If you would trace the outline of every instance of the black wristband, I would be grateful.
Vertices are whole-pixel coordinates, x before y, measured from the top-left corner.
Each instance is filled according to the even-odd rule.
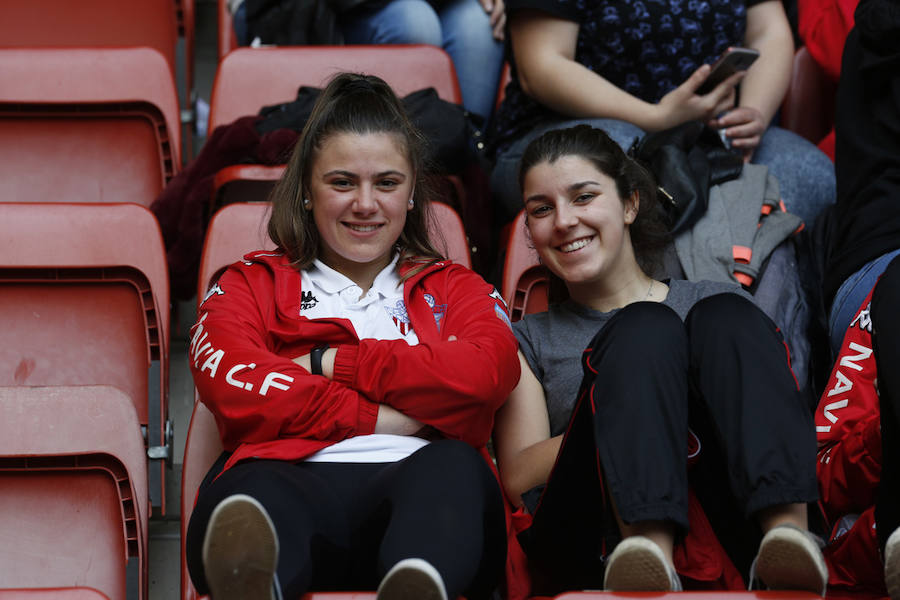
[[[315,375],[323,375],[322,364],[322,358],[325,351],[329,349],[328,343],[314,347],[310,352],[311,373]]]

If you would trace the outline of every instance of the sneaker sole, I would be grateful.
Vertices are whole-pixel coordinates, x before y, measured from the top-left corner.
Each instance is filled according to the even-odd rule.
[[[673,587],[668,568],[662,553],[652,541],[633,538],[627,538],[628,550],[618,554],[614,551],[607,565],[604,580],[604,590],[609,591],[671,591]],[[620,545],[627,542],[623,540]]]
[[[763,540],[759,549],[756,567],[756,576],[771,590],[803,590],[822,595],[827,583],[827,574],[824,559],[815,560],[822,555],[819,549],[802,531],[786,528],[777,528],[770,531]]]
[[[900,527],[891,534],[886,543],[884,556],[885,566],[885,582],[888,593],[892,600],[900,600]]]
[[[440,574],[432,565],[422,559],[406,559],[396,564],[385,576],[378,588],[377,595],[377,600],[447,600]]]
[[[222,501],[214,510],[210,518],[203,546],[203,560],[205,575],[213,600],[272,599],[274,578],[277,565],[278,543],[273,523],[260,503],[250,496],[234,495]]]

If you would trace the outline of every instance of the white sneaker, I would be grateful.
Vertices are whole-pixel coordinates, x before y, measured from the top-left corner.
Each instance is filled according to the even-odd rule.
[[[644,536],[633,536],[623,539],[609,556],[604,575],[604,591],[682,591],[679,577],[667,560],[659,545]]]
[[[885,582],[887,590],[891,600],[900,600],[900,528],[896,528],[892,533],[887,540],[884,553],[884,564]]]
[[[791,525],[781,525],[773,528],[762,539],[758,553],[751,567],[751,588],[753,580],[759,580],[768,590],[804,590],[825,596],[828,579],[828,570],[818,542],[812,534]]]
[[[265,509],[255,498],[242,494],[235,494],[220,502],[212,512],[203,543],[202,554],[205,576],[213,600],[274,600],[281,595],[276,582],[276,571],[278,559],[278,541],[274,525]]]
[[[442,577],[432,565],[423,559],[415,558],[409,558],[400,561],[393,566],[383,578],[377,590],[377,600],[448,600]]]

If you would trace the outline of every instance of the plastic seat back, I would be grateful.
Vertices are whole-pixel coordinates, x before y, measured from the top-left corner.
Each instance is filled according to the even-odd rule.
[[[134,202],[148,206],[175,174],[179,160],[180,118],[174,80],[163,56],[152,48],[61,49],[5,49],[0,49],[0,201]]]
[[[190,579],[185,554],[185,543],[188,523],[193,510],[198,488],[212,465],[222,452],[223,449],[214,417],[207,407],[200,401],[199,397],[195,397],[194,407],[186,439],[182,471],[181,494],[181,588],[183,600],[193,600],[199,597]]]
[[[538,257],[530,242],[525,223],[525,212],[521,211],[511,225],[509,239],[507,243],[502,284],[502,295],[507,304],[512,321],[519,321],[524,315],[547,310],[548,303],[549,281],[548,271],[539,262]]]
[[[798,591],[692,591],[661,593],[657,592],[612,592],[590,591],[568,592],[556,596],[554,600],[632,600],[651,597],[657,600],[809,600],[822,599],[819,595],[810,592]]]
[[[228,4],[227,0],[218,0],[217,6],[218,28],[217,46],[218,50],[218,58],[219,62],[231,51],[238,47],[237,39],[234,32],[232,16],[228,8]]]
[[[175,56],[177,34],[176,13],[171,0],[82,0],[74,3],[69,0],[29,0],[25,2],[4,2],[3,18],[0,22],[0,38],[6,47],[32,48],[49,47],[101,47],[144,46],[154,48],[165,57],[174,76],[176,63]]]
[[[111,384],[130,397],[140,424],[147,427],[147,445],[156,458],[165,458],[171,447],[167,416],[168,378],[169,293],[164,251],[157,221],[146,208],[132,204],[0,203],[0,331],[0,386],[84,385]],[[164,507],[163,487],[164,466],[161,462],[150,471],[154,506]]]
[[[220,125],[229,123],[240,117],[257,114],[262,107],[294,100],[301,85],[323,87],[334,74],[343,71],[357,71],[376,75],[383,78],[401,97],[423,88],[434,87],[441,98],[457,104],[462,101],[454,67],[448,54],[440,48],[428,45],[351,45],[347,46],[315,46],[264,48],[237,48],[220,61],[211,97],[209,131]]]
[[[209,287],[229,265],[239,260],[246,254],[253,251],[273,249],[276,245],[268,238],[267,225],[270,214],[270,204],[266,202],[228,204],[217,211],[210,223],[205,240],[198,281],[197,297],[202,300],[205,296]],[[428,223],[430,238],[438,251],[451,260],[471,268],[469,249],[461,219],[452,208],[445,204],[436,202],[432,204],[432,214]]]
[[[796,51],[793,61],[792,78],[787,92],[781,106],[781,126],[798,134],[815,144],[819,143],[829,132],[833,126],[837,87],[811,56],[804,46]]]
[[[0,600],[109,600],[108,596],[97,590],[91,588],[81,587],[71,587],[67,588],[39,588],[17,589],[0,589]]]
[[[110,386],[67,386],[63,387],[0,387],[0,536],[16,543],[0,545],[0,588],[89,586],[101,591],[112,600],[147,597],[147,474],[144,450],[136,414],[128,396]]]

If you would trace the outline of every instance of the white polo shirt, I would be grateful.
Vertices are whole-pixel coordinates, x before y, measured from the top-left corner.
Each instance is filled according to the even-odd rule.
[[[410,323],[403,299],[403,286],[396,268],[399,255],[395,255],[391,263],[377,275],[371,287],[366,293],[350,279],[318,260],[301,273],[301,302],[300,315],[309,319],[342,318],[350,320],[359,339],[393,340],[402,339],[412,346],[418,344],[418,338]],[[388,434],[371,434],[352,437],[321,450],[305,460],[312,462],[347,462],[370,463],[393,462],[403,459],[429,442],[420,438]]]

